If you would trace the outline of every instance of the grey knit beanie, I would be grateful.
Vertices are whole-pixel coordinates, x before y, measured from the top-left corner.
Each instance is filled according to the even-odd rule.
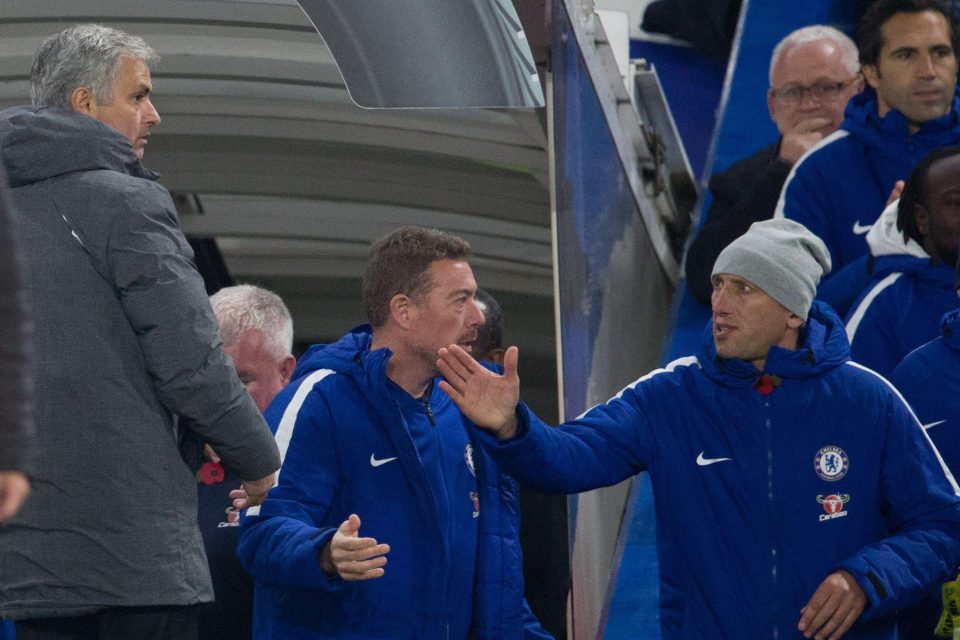
[[[801,224],[783,217],[754,223],[747,232],[735,240],[722,251],[715,262],[712,274],[725,273],[735,275],[749,280],[794,314],[806,320],[821,275],[829,273],[831,266],[830,255],[824,243]]]

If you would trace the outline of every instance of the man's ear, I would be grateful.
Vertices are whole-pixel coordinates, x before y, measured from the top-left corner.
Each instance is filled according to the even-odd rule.
[[[795,331],[799,331],[802,326],[804,325],[805,321],[796,314],[791,313],[787,320],[787,327]]]
[[[929,214],[925,207],[919,203],[914,204],[914,213],[917,231],[921,236],[926,237],[929,231]]]
[[[96,106],[96,102],[92,92],[88,87],[82,86],[78,86],[72,91],[70,102],[72,111],[92,116]]]
[[[392,321],[402,328],[407,329],[411,327],[417,316],[416,310],[416,305],[412,298],[403,293],[399,293],[392,297],[389,303],[389,315]]]
[[[280,372],[283,383],[285,385],[289,383],[296,365],[296,358],[292,355],[287,355],[280,364]]]
[[[867,84],[876,90],[879,84],[879,72],[876,65],[868,64],[862,65],[862,74]]]

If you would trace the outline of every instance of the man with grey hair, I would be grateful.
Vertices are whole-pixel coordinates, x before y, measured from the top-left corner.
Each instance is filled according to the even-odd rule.
[[[220,464],[220,459],[213,449],[196,439],[184,450],[192,452],[198,470],[198,520],[209,564],[215,596],[214,602],[201,608],[199,624],[200,637],[206,640],[243,640],[252,637],[253,581],[236,558],[239,511],[232,503],[238,496],[239,477]],[[217,319],[225,353],[229,356],[240,380],[262,413],[273,399],[290,381],[296,362],[293,354],[293,324],[289,311],[279,295],[258,286],[245,284],[222,288],[209,298]]]
[[[803,155],[840,126],[846,104],[864,85],[860,74],[857,48],[848,36],[830,26],[814,25],[793,31],[778,43],[772,53],[769,68],[768,111],[780,134],[779,140],[713,175],[709,185],[712,201],[704,222],[688,251],[686,258],[687,288],[702,303],[709,304],[712,290],[710,274],[715,261],[724,247],[747,231],[751,224],[773,216],[781,190],[792,167]]]
[[[151,99],[150,63],[157,57],[141,38],[99,25],[82,25],[67,29],[41,43],[31,74],[36,105],[0,111],[0,153],[7,168],[18,228],[27,251],[26,268],[32,292],[39,456],[31,499],[0,531],[0,617],[17,620],[18,639],[140,638],[177,639],[196,637],[198,605],[214,598],[198,526],[195,483],[177,448],[183,427],[187,422],[243,480],[251,504],[264,500],[280,462],[277,448],[259,411],[240,383],[220,345],[216,321],[168,192],[140,162],[152,125],[160,121]]]
[[[297,361],[292,354],[293,340],[293,325],[289,311],[280,297],[265,289],[251,285],[239,285],[221,289],[209,299],[218,321],[225,352],[231,358],[241,381],[261,412],[265,411],[274,397],[289,382]]]
[[[850,361],[844,326],[828,306],[812,301],[819,277],[831,267],[825,244],[794,221],[775,219],[756,223],[722,252],[713,269],[712,321],[697,356],[679,359],[631,384],[610,400],[557,428],[548,428],[519,401],[518,349],[507,349],[502,377],[480,366],[456,344],[440,351],[441,387],[481,431],[473,435],[511,475],[539,490],[574,493],[617,483],[643,470],[650,474],[657,508],[662,638],[669,640],[703,637],[728,639],[793,637],[886,639],[895,637],[896,609],[915,601],[953,574],[960,558],[960,491],[906,403],[884,378]]]

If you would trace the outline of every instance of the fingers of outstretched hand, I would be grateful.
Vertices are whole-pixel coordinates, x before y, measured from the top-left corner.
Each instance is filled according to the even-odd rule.
[[[516,377],[517,373],[519,356],[519,349],[515,346],[511,346],[505,351],[504,355],[503,364],[504,376],[510,378]]]
[[[330,561],[337,573],[345,580],[365,580],[381,577],[384,573],[383,566],[387,563],[386,555],[390,549],[388,544],[378,544],[374,538],[356,537],[361,523],[359,518],[354,514],[341,524],[331,540],[329,547],[329,553]]]
[[[437,365],[443,364],[445,369],[456,378],[466,380],[478,369],[478,365],[471,355],[455,344],[439,350]]]
[[[443,379],[441,382],[441,388],[445,380],[450,389],[459,393],[463,391],[467,384],[467,380],[466,376],[459,373],[455,367],[449,363],[445,356],[446,349],[441,349],[439,358],[436,363],[439,371]]]

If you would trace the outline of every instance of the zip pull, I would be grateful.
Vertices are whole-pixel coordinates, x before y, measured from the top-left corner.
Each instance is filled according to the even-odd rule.
[[[431,381],[427,388],[419,399],[423,403],[429,421],[432,427],[437,425],[432,410],[430,403],[430,398],[433,388],[433,381]]]
[[[437,425],[431,407],[429,399],[427,396],[423,396],[421,399],[424,405],[428,419],[432,427]]]

